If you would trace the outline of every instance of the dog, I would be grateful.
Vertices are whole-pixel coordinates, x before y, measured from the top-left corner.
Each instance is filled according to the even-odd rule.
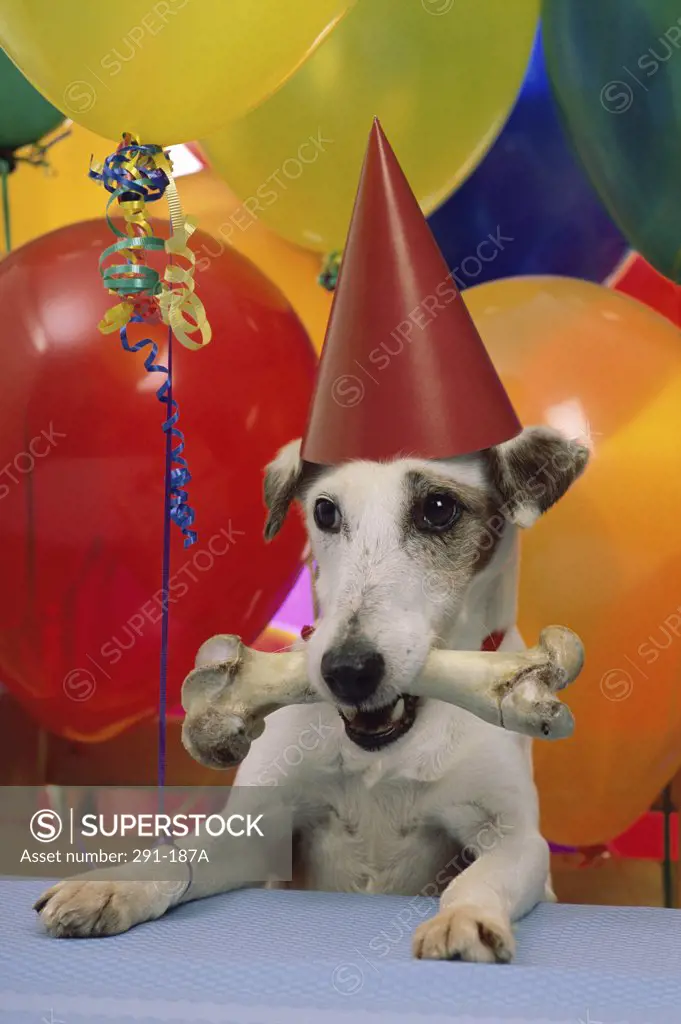
[[[329,469],[301,462],[299,440],[285,446],[265,471],[266,539],[274,539],[294,503],[303,510],[313,556],[320,616],[306,646],[311,684],[325,697],[325,703],[287,707],[274,712],[238,772],[234,794],[243,786],[262,786],[273,806],[290,808],[296,832],[294,876],[303,887],[332,891],[439,896],[439,912],[416,927],[412,945],[416,958],[508,963],[514,955],[513,924],[542,900],[552,900],[548,844],[539,832],[538,798],[533,779],[530,740],[488,724],[457,707],[402,694],[407,682],[419,673],[432,646],[476,651],[492,636],[500,650],[521,650],[524,646],[515,624],[519,531],[528,528],[564,494],[586,467],[590,447],[550,428],[534,427],[503,443],[473,455],[437,461],[406,457],[384,462],[351,462]],[[244,885],[234,864],[218,869],[195,865],[190,879],[174,893],[140,880],[69,880],[52,887],[35,905],[48,931],[57,937],[111,935],[160,916],[174,905]],[[311,728],[317,740],[302,743]]]

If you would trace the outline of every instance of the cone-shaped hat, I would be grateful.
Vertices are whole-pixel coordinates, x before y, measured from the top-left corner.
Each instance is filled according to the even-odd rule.
[[[301,456],[309,462],[332,465],[355,459],[383,460],[408,455],[432,459],[468,454],[498,444],[518,434],[522,427],[390,145],[376,119],[371,132],[333,302]]]

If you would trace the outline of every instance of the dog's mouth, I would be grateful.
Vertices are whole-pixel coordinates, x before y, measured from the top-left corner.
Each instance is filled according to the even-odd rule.
[[[346,734],[350,740],[363,749],[369,751],[380,750],[394,742],[408,732],[415,722],[419,699],[411,695],[401,695],[390,704],[378,709],[368,711],[344,709],[338,709],[344,723]]]

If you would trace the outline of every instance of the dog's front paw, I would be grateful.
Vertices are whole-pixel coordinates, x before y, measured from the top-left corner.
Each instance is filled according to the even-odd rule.
[[[473,906],[451,906],[441,911],[416,929],[413,940],[413,952],[415,957],[422,959],[456,959],[480,963],[508,963],[513,959],[515,944],[510,922],[503,917]]]
[[[170,894],[163,892],[163,885],[151,882],[91,881],[74,880],[61,882],[44,892],[34,906],[49,933],[56,937],[93,937],[114,935],[126,931],[136,924],[162,916],[172,902]]]

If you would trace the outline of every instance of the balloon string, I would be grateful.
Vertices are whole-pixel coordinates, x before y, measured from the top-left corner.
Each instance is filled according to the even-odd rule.
[[[159,791],[166,785],[167,742],[167,675],[169,624],[169,585],[171,552],[170,541],[172,510],[173,432],[168,418],[164,426],[166,436],[163,526],[162,586],[163,603],[162,608],[159,688],[158,755],[157,776]],[[167,402],[169,414],[174,404],[172,389],[172,345],[173,331],[169,325],[168,332],[167,385],[165,396],[159,400]]]
[[[180,525],[185,535],[185,548],[196,542],[196,534],[191,529],[194,519],[194,511],[186,503],[187,493],[183,486],[191,480],[186,461],[182,456],[184,444],[183,434],[176,426],[179,416],[179,410],[172,391],[172,351],[173,330],[168,326],[168,350],[167,367],[157,362],[158,347],[152,339],[144,338],[132,345],[128,339],[127,324],[120,329],[121,342],[125,351],[136,352],[150,346],[151,350],[145,358],[144,364],[147,371],[165,373],[167,377],[156,392],[158,400],[167,406],[167,416],[162,426],[166,436],[164,483],[162,578],[162,606],[159,690],[158,756],[157,774],[159,791],[165,786],[167,753],[167,680],[169,625],[169,584],[171,555],[170,542],[171,523]],[[143,319],[138,313],[131,318],[131,323],[144,323]]]
[[[165,441],[163,529],[161,588],[163,598],[162,611],[159,680],[159,703],[157,769],[157,784],[159,792],[159,812],[163,812],[164,808],[163,790],[166,783],[167,751],[167,678],[169,623],[169,586],[171,551],[170,538],[172,516],[172,502],[173,436],[170,414],[164,423]],[[168,345],[166,391],[158,398],[166,403],[169,415],[174,406],[173,391],[173,352],[172,348],[173,330],[172,326],[168,324]]]
[[[156,395],[159,401],[168,406],[168,414],[162,428],[166,434],[166,445],[171,444],[170,492],[170,518],[181,530],[184,536],[184,547],[188,548],[196,542],[197,534],[192,528],[195,518],[195,513],[188,503],[188,493],[185,488],[191,480],[187,462],[182,454],[184,450],[184,435],[176,426],[179,419],[179,406],[169,393],[168,367],[156,362],[158,354],[158,345],[150,338],[144,338],[133,344],[128,340],[127,324],[120,327],[120,338],[123,348],[129,352],[136,353],[147,347],[151,348],[144,361],[144,366],[148,373],[158,372],[166,374],[166,379],[157,390]],[[129,323],[144,323],[144,318],[138,313],[134,313]],[[177,439],[177,445],[172,446],[172,439]]]
[[[11,227],[9,197],[8,180],[10,168],[6,160],[0,160],[0,173],[2,180],[1,186],[2,190],[3,223],[4,229],[5,251],[7,255],[11,250]]]

